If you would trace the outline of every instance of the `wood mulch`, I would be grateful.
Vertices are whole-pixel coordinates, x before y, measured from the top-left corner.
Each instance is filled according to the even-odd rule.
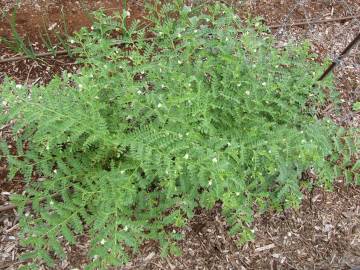
[[[257,215],[252,226],[256,236],[254,240],[240,247],[236,245],[238,238],[228,236],[226,223],[221,215],[220,205],[209,211],[199,210],[187,226],[181,231],[185,237],[179,244],[183,253],[180,257],[160,258],[158,244],[150,242],[143,245],[139,254],[127,265],[118,269],[126,270],[133,269],[267,269],[360,269],[360,187],[345,186],[341,179],[338,179],[332,192],[317,188],[312,192],[304,192],[304,198],[300,209]],[[85,9],[95,9],[101,6],[109,12],[121,9],[119,1],[22,0],[17,15],[17,26],[20,34],[27,36],[37,51],[45,51],[39,36],[39,29],[43,29],[43,21],[49,31],[61,30],[64,13],[67,19],[69,31],[77,30],[82,26],[89,26],[89,22]],[[241,16],[262,16],[267,24],[288,24],[293,22],[314,19],[323,19],[360,14],[360,0],[317,1],[303,0],[280,0],[244,1],[226,0],[237,8]],[[321,60],[327,57],[335,58],[360,30],[360,21],[355,19],[347,21],[273,29],[273,34],[277,37],[279,44],[307,39],[311,41],[313,51],[319,54]],[[336,117],[331,106],[326,113],[342,126],[360,127],[360,113],[352,111],[352,104],[360,99],[360,46],[358,44],[334,72],[335,83],[342,99],[341,114]],[[43,84],[48,82],[54,74],[58,74],[66,70],[77,73],[78,68],[73,59],[65,56],[59,58],[46,58],[39,60],[24,60],[0,65],[0,82],[7,76],[13,77],[19,84]],[[0,270],[9,270],[18,269],[21,264],[19,257],[25,250],[19,243],[18,215],[15,209],[7,212],[0,212]],[[82,269],[86,261],[86,254],[88,243],[86,237],[81,237],[77,246],[65,246],[69,256],[67,260],[58,263],[56,269]],[[24,186],[20,179],[10,182],[5,181],[6,171],[6,161],[0,158],[0,206],[8,203],[10,194],[23,192]],[[2,12],[11,11],[16,0],[0,0],[0,35],[10,35],[9,27],[6,16],[2,17]],[[132,16],[141,18],[142,10],[141,1],[128,1]],[[8,139],[9,147],[14,147],[7,128],[0,127],[0,137]],[[0,44],[0,58],[13,57],[14,53]],[[41,265],[39,269],[47,269]]]

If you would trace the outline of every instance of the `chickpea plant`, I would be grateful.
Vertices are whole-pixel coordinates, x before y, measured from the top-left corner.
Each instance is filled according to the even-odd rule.
[[[64,73],[45,86],[18,87],[8,78],[1,87],[1,106],[5,113],[0,116],[0,125],[16,119],[11,129],[17,142],[17,155],[12,155],[3,141],[0,147],[8,162],[10,180],[18,173],[22,174],[27,184],[26,193],[12,197],[21,213],[25,213],[26,202],[32,201],[31,215],[22,214],[20,220],[22,244],[32,248],[23,259],[32,259],[34,269],[44,263],[51,267],[59,259],[65,258],[64,243],[76,244],[80,235],[87,235],[90,241],[88,269],[105,269],[126,263],[132,252],[136,252],[145,240],[155,240],[159,242],[163,255],[180,253],[175,241],[183,237],[176,229],[187,225],[197,207],[212,208],[216,202],[221,202],[223,214],[227,219],[231,233],[238,233],[244,241],[253,238],[249,229],[254,212],[298,206],[301,200],[303,188],[311,188],[303,173],[310,168],[317,174],[317,185],[331,186],[333,175],[332,161],[328,157],[333,152],[333,140],[337,128],[331,121],[317,117],[318,108],[336,96],[330,79],[313,86],[323,67],[311,60],[308,44],[277,49],[266,27],[255,21],[243,23],[230,8],[220,4],[192,7],[185,6],[183,1],[175,1],[159,6],[148,6],[148,25],[135,22],[129,27],[124,22],[129,12],[112,19],[98,11],[92,30],[83,29],[73,37],[82,67],[77,74]]]

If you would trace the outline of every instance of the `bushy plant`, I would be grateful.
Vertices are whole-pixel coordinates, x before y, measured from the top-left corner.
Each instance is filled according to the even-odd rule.
[[[133,24],[130,28],[125,25],[126,11],[116,20],[98,12],[93,31],[82,29],[74,39],[79,46],[80,60],[83,66],[78,74],[67,73],[53,79],[48,85],[30,88],[18,87],[8,79],[2,86],[2,109],[7,112],[1,116],[1,124],[16,118],[12,131],[17,142],[17,156],[12,156],[3,142],[2,150],[7,156],[10,170],[9,179],[19,172],[28,181],[26,193],[13,198],[23,212],[26,201],[32,201],[32,215],[21,215],[23,243],[34,248],[26,257],[52,265],[54,256],[66,257],[62,247],[65,241],[76,245],[78,235],[87,234],[91,241],[89,269],[99,268],[106,269],[112,265],[120,265],[128,260],[129,250],[136,251],[146,239],[159,240],[163,254],[178,252],[175,242],[182,237],[175,228],[185,226],[197,207],[211,208],[220,200],[232,234],[240,233],[245,241],[250,236],[247,227],[252,222],[254,209],[261,211],[271,208],[296,207],[301,201],[301,189],[307,182],[303,173],[310,168],[317,174],[319,184],[331,184],[333,173],[330,160],[325,157],[331,154],[335,127],[329,120],[317,118],[317,110],[334,94],[330,81],[313,85],[323,68],[312,60],[307,44],[276,49],[274,40],[266,33],[267,29],[257,21],[244,23],[228,8],[220,4],[193,8],[183,5],[182,0],[148,9],[150,25]],[[113,34],[119,30],[123,33],[119,36]]]

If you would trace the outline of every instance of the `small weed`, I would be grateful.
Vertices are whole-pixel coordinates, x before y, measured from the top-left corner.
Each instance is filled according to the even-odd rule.
[[[2,37],[0,41],[6,46],[12,50],[17,53],[21,53],[31,58],[35,58],[35,52],[32,46],[29,41],[25,42],[24,38],[21,37],[16,28],[16,8],[10,18],[10,25],[12,33],[12,37],[8,39],[9,38]]]

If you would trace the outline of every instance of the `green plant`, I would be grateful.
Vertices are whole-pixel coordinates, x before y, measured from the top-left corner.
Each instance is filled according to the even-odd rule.
[[[61,9],[61,13],[62,23],[60,26],[61,30],[60,31],[58,30],[54,31],[52,35],[49,34],[47,26],[49,25],[49,21],[46,21],[43,17],[43,33],[39,33],[39,35],[43,43],[49,52],[53,53],[55,55],[57,51],[56,48],[60,47],[64,48],[67,53],[69,57],[73,57],[73,55],[70,35],[68,29],[68,23],[65,15],[63,9]]]
[[[343,177],[346,184],[350,184],[354,183],[358,185],[360,184],[360,151],[359,153],[360,145],[360,128],[353,128],[347,129],[340,127],[337,132],[333,137],[334,145],[334,150],[331,159],[333,163],[333,175],[336,177]]]
[[[360,102],[355,102],[353,105],[353,110],[356,111],[360,111]]]
[[[29,41],[25,42],[24,38],[19,34],[16,28],[16,9],[14,9],[13,13],[10,19],[10,25],[12,33],[12,37],[10,38],[0,37],[0,43],[2,42],[6,46],[12,50],[18,53],[22,53],[31,58],[35,58],[35,52],[32,46]]]
[[[2,85],[1,105],[6,112],[0,117],[0,124],[15,119],[13,134],[17,142],[17,156],[11,155],[5,143],[0,146],[9,163],[9,180],[17,173],[22,173],[27,183],[26,194],[12,197],[22,212],[27,201],[32,201],[33,215],[21,215],[22,243],[34,249],[24,257],[53,266],[53,256],[66,256],[62,248],[63,243],[76,244],[78,235],[88,234],[91,242],[89,269],[107,269],[111,265],[118,265],[128,261],[128,247],[135,252],[146,239],[159,240],[163,255],[179,252],[175,242],[183,236],[176,232],[176,228],[185,226],[197,207],[212,208],[217,201],[222,201],[223,213],[227,218],[231,233],[240,233],[244,239],[252,238],[248,227],[253,219],[253,210],[264,211],[269,208],[280,209],[298,206],[301,201],[301,188],[310,186],[303,175],[306,170],[312,168],[318,177],[317,184],[331,186],[333,175],[332,159],[327,158],[333,151],[332,137],[336,135],[336,127],[330,120],[317,118],[317,111],[334,93],[330,79],[312,87],[322,68],[310,59],[309,45],[296,46],[290,45],[283,50],[274,48],[274,40],[265,33],[268,29],[256,21],[244,23],[228,8],[220,4],[190,8],[180,0],[149,8],[150,26],[141,27],[137,24],[127,28],[123,22],[128,14],[124,11],[118,21],[97,12],[93,32],[83,28],[75,37],[83,68],[78,75],[66,73],[53,79],[48,85],[25,89],[8,80]],[[123,29],[121,48],[114,46],[113,31]],[[34,176],[42,180],[33,181]]]

